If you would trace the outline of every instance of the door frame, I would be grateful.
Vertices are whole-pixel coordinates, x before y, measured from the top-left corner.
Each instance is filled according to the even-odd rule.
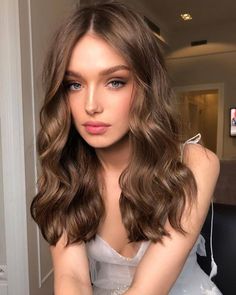
[[[186,86],[174,87],[174,89],[175,93],[179,93],[192,91],[211,90],[217,90],[219,95],[218,102],[218,106],[217,127],[217,140],[216,153],[220,160],[223,156],[224,132],[224,83],[212,83],[210,84],[204,84],[190,85]]]
[[[1,63],[0,72],[1,93],[0,100],[0,108],[2,147],[3,185],[5,231],[7,271],[7,285],[8,295],[19,294],[29,295],[28,257],[26,207],[25,159],[24,154],[24,140],[22,96],[21,56],[20,39],[19,10],[19,4],[18,0],[2,0],[1,4],[0,15],[1,22],[0,31],[1,39],[4,45],[0,47],[0,59]]]

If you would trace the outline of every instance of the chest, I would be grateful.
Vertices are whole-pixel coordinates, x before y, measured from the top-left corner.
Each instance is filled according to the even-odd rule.
[[[106,188],[107,189],[103,192],[103,196],[105,207],[105,214],[104,218],[101,222],[98,229],[98,235],[113,249],[118,253],[123,256],[128,257],[134,257],[138,250],[140,246],[140,242],[132,242],[130,243],[128,239],[126,230],[123,223],[120,209],[119,202],[121,191],[117,183],[109,183]]]

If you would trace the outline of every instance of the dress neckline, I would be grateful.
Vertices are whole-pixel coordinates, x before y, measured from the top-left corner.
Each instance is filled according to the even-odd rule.
[[[123,259],[128,261],[132,261],[138,257],[141,252],[143,248],[146,243],[150,243],[150,241],[141,241],[141,243],[139,247],[139,248],[136,253],[133,257],[129,257],[121,255],[121,254],[112,247],[111,246],[111,245],[98,234],[96,234],[96,238],[97,238],[105,245],[117,256],[118,256]]]

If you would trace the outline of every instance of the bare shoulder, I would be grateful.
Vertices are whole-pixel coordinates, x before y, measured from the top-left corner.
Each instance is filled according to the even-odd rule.
[[[214,191],[215,185],[219,175],[220,167],[219,160],[216,154],[199,144],[186,144],[184,149],[183,160],[184,162],[189,168],[192,171],[197,183],[199,201],[202,199],[206,201],[211,199]]]
[[[209,174],[214,175],[218,177],[220,167],[219,160],[216,154],[199,144],[186,144],[184,148],[183,159],[184,163],[194,172],[200,172],[204,174]]]

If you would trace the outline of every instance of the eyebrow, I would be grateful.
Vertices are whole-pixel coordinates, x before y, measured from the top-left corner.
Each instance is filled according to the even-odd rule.
[[[98,74],[101,76],[105,76],[113,73],[120,70],[125,70],[130,71],[130,68],[128,66],[124,65],[120,64],[122,65],[117,65],[103,70]],[[79,78],[81,78],[81,74],[75,71],[72,71],[68,70],[67,72],[66,70],[65,76],[71,76]]]

